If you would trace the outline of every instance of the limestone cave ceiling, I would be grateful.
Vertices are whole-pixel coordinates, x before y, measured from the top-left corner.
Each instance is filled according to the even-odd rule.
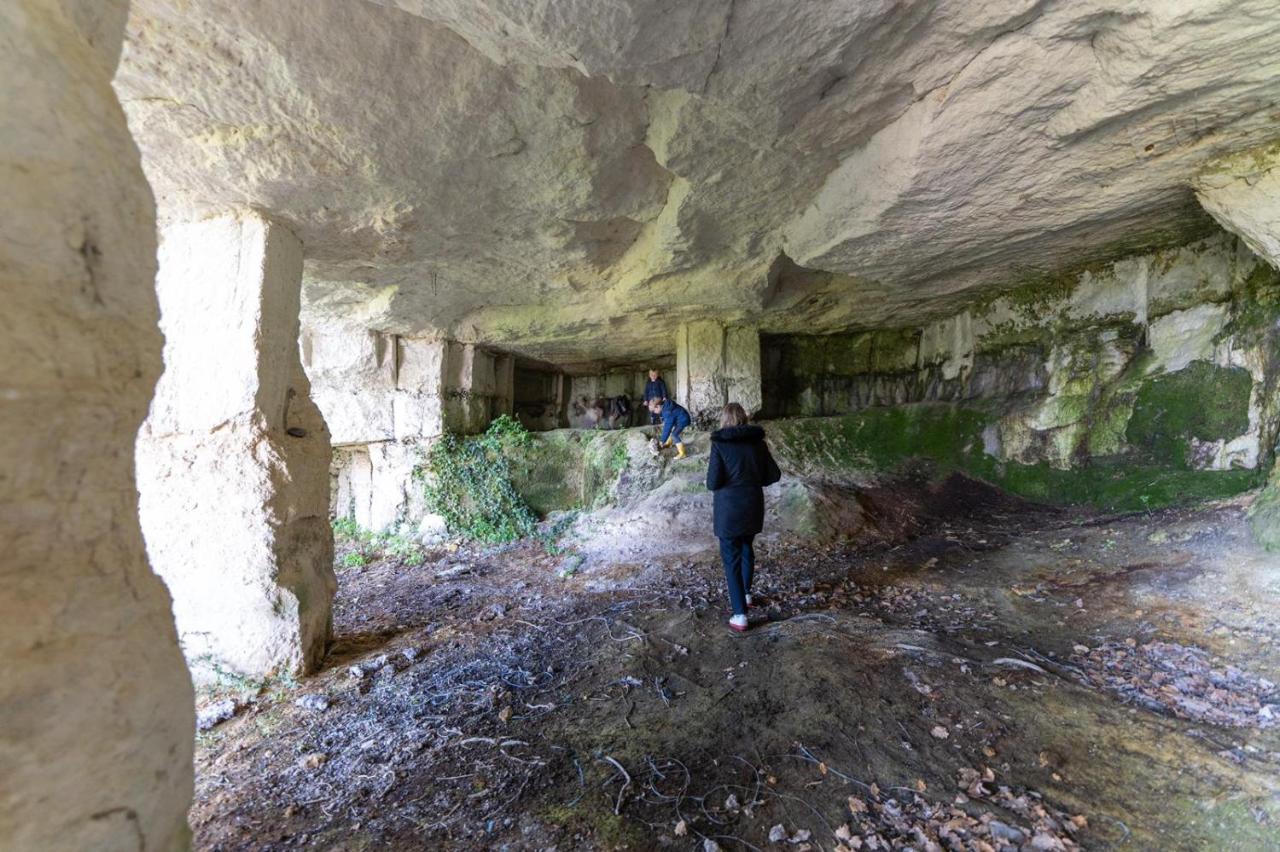
[[[1178,242],[1207,228],[1188,183],[1211,159],[1280,137],[1280,10],[1272,0],[295,0],[134,0],[117,84],[164,222],[250,205],[292,226],[306,245],[305,319],[495,342],[553,362],[638,357],[670,351],[674,322],[708,315],[757,323],[767,332],[817,331],[918,322],[989,289],[1140,247]]]

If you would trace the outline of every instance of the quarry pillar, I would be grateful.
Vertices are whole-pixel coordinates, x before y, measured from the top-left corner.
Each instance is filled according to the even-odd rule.
[[[754,327],[728,326],[713,320],[682,323],[677,329],[676,354],[676,383],[672,390],[678,402],[685,406],[700,425],[713,424],[718,418],[721,409],[727,402],[738,402],[752,415],[761,409],[761,364],[759,334]]]
[[[0,358],[6,366],[0,384],[0,584],[0,847],[11,850],[184,848],[190,838],[185,815],[192,799],[193,693],[175,633],[168,594],[147,565],[137,515],[133,444],[161,365],[155,292],[155,211],[137,152],[110,84],[123,40],[126,0],[6,0],[0,7],[0,193],[8,205],[0,224]]]
[[[290,231],[251,212],[166,227],[162,237],[156,286],[160,301],[165,368],[137,445],[142,526],[152,564],[170,588],[183,649],[197,678],[222,669],[249,676],[308,672],[320,662],[330,633],[331,603],[335,590],[332,532],[328,523],[330,438],[302,368],[298,347],[302,245]]]
[[[1227,230],[1238,235],[1251,250],[1273,267],[1280,269],[1280,152],[1270,146],[1230,156],[1206,169],[1196,182],[1197,198],[1204,209]],[[1280,550],[1280,457],[1277,457],[1268,483],[1250,509],[1250,523],[1256,539],[1268,549]],[[1265,453],[1275,456],[1280,436],[1265,433],[1262,443]],[[1280,352],[1280,331],[1272,329],[1273,349]],[[1271,407],[1280,408],[1280,391],[1270,403]]]
[[[350,326],[330,325],[306,330],[302,348],[305,367],[314,385],[316,401],[333,431],[335,450],[332,461],[333,508],[337,516],[354,520],[361,528],[382,531],[424,520],[427,513],[421,482],[413,475],[430,443],[446,432],[473,434],[484,430],[494,417],[514,411],[514,357],[471,344],[442,339],[393,335]]]
[[[494,363],[495,381],[495,390],[491,414],[494,419],[503,415],[512,416],[514,412],[514,374],[515,360],[513,356],[507,355],[496,356]]]

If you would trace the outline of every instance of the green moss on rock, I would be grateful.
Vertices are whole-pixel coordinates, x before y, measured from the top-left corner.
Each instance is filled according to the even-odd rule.
[[[630,464],[631,452],[628,445],[635,437],[635,430],[558,430],[532,434],[528,443],[512,449],[510,458],[513,484],[533,510],[543,517],[550,512],[577,508],[595,509],[612,501],[621,478]]]
[[[1252,379],[1248,371],[1241,368],[1224,368],[1205,362],[1194,362],[1182,371],[1149,378],[1138,391],[1126,431],[1126,439],[1137,452],[1154,462],[1185,468],[1191,438],[1207,441],[1233,438],[1247,431],[1249,398],[1252,388]]]
[[[1250,512],[1250,523],[1255,539],[1267,549],[1280,551],[1280,462],[1278,462],[1268,484],[1255,501]]]
[[[841,417],[779,421],[766,426],[786,469],[802,475],[843,475],[870,480],[895,474],[907,466],[925,462],[938,476],[957,471],[980,478],[1026,498],[1058,505],[1081,504],[1117,511],[1151,509],[1234,495],[1257,485],[1259,473],[1249,470],[1190,470],[1180,466],[1134,458],[1090,459],[1070,469],[1057,469],[1044,462],[1031,465],[1001,461],[985,452],[983,432],[998,419],[998,411],[988,407],[922,404],[871,410]]]

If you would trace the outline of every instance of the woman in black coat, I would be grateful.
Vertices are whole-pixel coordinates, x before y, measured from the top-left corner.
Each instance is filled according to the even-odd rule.
[[[751,602],[750,591],[754,566],[753,538],[763,529],[764,508],[763,487],[778,482],[782,474],[766,446],[764,429],[750,424],[744,409],[738,403],[729,403],[722,411],[720,428],[711,435],[712,444],[706,486],[714,492],[713,530],[720,541],[720,547],[733,614],[728,624],[738,632],[747,630],[746,608]]]

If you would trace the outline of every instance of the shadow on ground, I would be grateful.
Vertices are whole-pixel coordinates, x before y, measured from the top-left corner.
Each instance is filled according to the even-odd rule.
[[[194,828],[199,849],[766,849],[1280,849],[1280,755],[1276,592],[1280,565],[1249,542],[1241,505],[1112,517],[1032,508],[963,479],[938,488],[906,483],[858,497],[876,533],[863,541],[815,548],[775,541],[763,549],[753,629],[743,637],[727,631],[719,567],[711,551],[655,565],[633,576],[555,577],[556,557],[531,544],[490,551],[441,551],[417,567],[389,561],[341,571],[335,643],[325,672],[298,685],[239,685],[240,714],[199,738]],[[324,711],[296,705],[306,695],[324,696]]]

